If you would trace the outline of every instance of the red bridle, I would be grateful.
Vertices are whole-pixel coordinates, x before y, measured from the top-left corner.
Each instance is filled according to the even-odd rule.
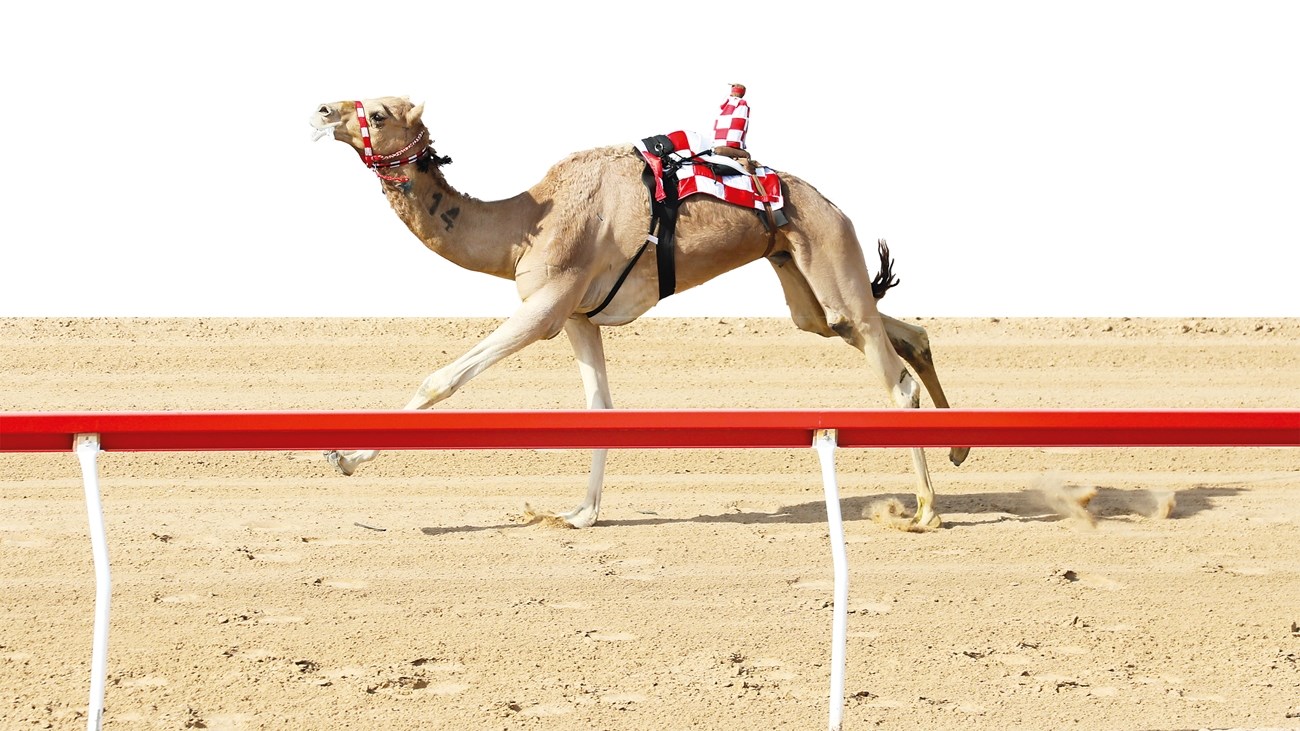
[[[404,158],[400,157],[421,141],[426,131],[422,128],[416,138],[400,150],[390,154],[380,155],[374,153],[371,140],[367,116],[362,102],[358,100],[354,103],[364,149],[362,160],[382,180],[401,183],[409,182],[409,178],[402,176],[389,177],[384,175],[378,170],[398,167],[416,162],[428,152],[428,146],[418,152]]]

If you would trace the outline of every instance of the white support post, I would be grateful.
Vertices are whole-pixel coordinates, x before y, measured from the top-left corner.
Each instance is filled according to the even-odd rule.
[[[834,456],[837,445],[837,429],[824,429],[814,432],[813,447],[817,450],[821,466],[827,512],[827,521],[832,555],[834,579],[831,666],[829,702],[829,731],[840,731],[843,715],[847,620],[848,572],[844,533],[835,467]]]
[[[100,496],[97,456],[100,450],[99,434],[77,434],[74,440],[74,450],[81,464],[96,580],[96,592],[89,707],[87,714],[87,731],[101,730],[105,689],[111,590],[111,581],[106,533]]]

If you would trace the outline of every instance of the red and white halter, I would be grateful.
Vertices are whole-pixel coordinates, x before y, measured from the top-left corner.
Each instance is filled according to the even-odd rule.
[[[416,162],[428,152],[428,146],[418,152],[404,158],[400,157],[421,141],[426,133],[424,129],[408,144],[402,149],[390,154],[378,155],[373,152],[368,121],[362,102],[358,100],[354,103],[364,148],[362,160],[382,180],[402,183],[409,182],[409,178],[402,176],[385,176],[378,170],[398,167]]]

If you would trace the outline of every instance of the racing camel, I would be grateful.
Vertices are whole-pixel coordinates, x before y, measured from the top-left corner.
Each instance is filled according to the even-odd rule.
[[[424,410],[447,398],[485,369],[528,345],[564,331],[576,355],[589,408],[612,409],[600,328],[628,324],[652,308],[661,298],[656,256],[639,257],[651,215],[650,197],[641,176],[647,164],[630,145],[608,146],[573,153],[554,165],[535,186],[511,198],[486,203],[450,186],[441,168],[451,161],[435,152],[419,106],[404,96],[322,103],[309,118],[318,138],[330,136],[351,146],[376,176],[393,210],[426,247],[463,268],[515,281],[522,304],[481,343],[424,379],[404,408]],[[938,408],[949,406],[935,372],[925,330],[880,314],[875,303],[893,283],[887,248],[880,242],[881,268],[874,284],[850,219],[808,183],[788,173],[780,173],[785,222],[778,227],[750,210],[704,195],[683,198],[678,211],[675,250],[676,292],[689,289],[764,256],[776,271],[795,324],[803,330],[844,340],[865,354],[869,375],[899,408],[920,408],[920,392],[903,359],[913,367]],[[591,527],[598,519],[607,450],[595,450],[585,500],[573,510],[549,517],[575,528]],[[910,450],[916,475],[914,529],[940,526],[925,453],[918,447]],[[377,455],[376,450],[327,452],[329,459],[346,476]],[[969,450],[953,447],[949,459],[959,465]]]

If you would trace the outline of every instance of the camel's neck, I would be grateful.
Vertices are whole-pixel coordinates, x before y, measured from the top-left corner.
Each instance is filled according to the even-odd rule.
[[[390,183],[385,184],[385,193],[393,208],[408,227],[428,248],[461,267],[509,279],[515,277],[515,266],[528,237],[541,217],[539,206],[526,193],[503,201],[484,202],[458,192],[448,184],[436,165],[430,164],[421,173],[413,164],[400,169],[400,173],[410,178],[409,189]]]

